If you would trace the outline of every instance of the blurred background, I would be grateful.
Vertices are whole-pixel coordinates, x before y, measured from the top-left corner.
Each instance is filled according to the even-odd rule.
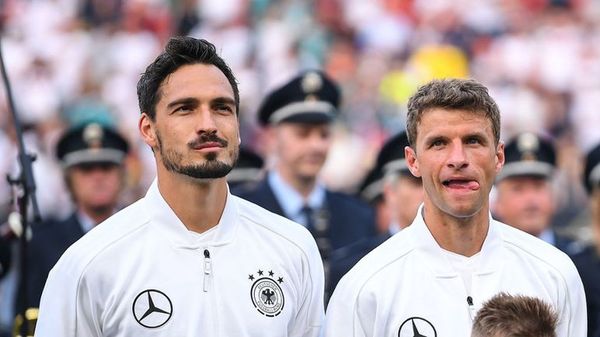
[[[335,141],[322,178],[330,188],[353,192],[371,166],[382,143],[390,136],[404,129],[407,99],[419,85],[434,78],[453,77],[472,77],[486,85],[499,104],[502,115],[502,138],[507,139],[518,132],[527,130],[551,136],[557,143],[560,172],[557,181],[561,208],[556,221],[563,224],[575,221],[586,204],[586,193],[581,185],[582,155],[600,140],[600,0],[272,0],[2,0],[0,4],[1,45],[19,116],[26,130],[27,149],[37,154],[34,170],[38,186],[37,197],[44,217],[64,217],[73,211],[54,149],[59,135],[67,128],[92,120],[118,128],[128,138],[133,150],[127,161],[127,188],[123,205],[141,197],[155,175],[151,151],[138,137],[137,124],[139,113],[136,94],[136,83],[144,69],[160,51],[171,35],[188,35],[209,40],[215,44],[236,75],[240,84],[242,143],[264,155],[255,115],[260,101],[269,90],[289,79],[301,69],[322,68],[341,84],[343,93],[342,119],[335,125]],[[0,95],[0,176],[18,171],[13,125],[3,89]],[[14,317],[6,296],[11,290],[4,287],[0,293],[0,326],[7,327]],[[5,221],[11,205],[9,184],[0,182],[0,223]]]

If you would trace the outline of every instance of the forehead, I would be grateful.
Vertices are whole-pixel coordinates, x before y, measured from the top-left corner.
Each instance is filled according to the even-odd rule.
[[[469,133],[484,133],[493,138],[492,125],[491,121],[483,112],[455,109],[432,108],[423,112],[417,126],[418,140],[422,136],[444,136],[457,135]]]
[[[233,89],[226,76],[220,69],[213,65],[199,63],[182,66],[165,78],[160,87],[161,95],[160,103],[166,100],[188,97],[196,97],[202,94],[211,95],[225,96],[233,98]]]

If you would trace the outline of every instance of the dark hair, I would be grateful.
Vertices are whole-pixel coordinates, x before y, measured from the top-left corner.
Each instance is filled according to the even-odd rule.
[[[156,109],[156,105],[160,99],[161,95],[160,87],[163,81],[171,74],[184,65],[197,64],[205,64],[214,65],[223,72],[232,87],[236,106],[236,114],[239,113],[239,92],[236,79],[229,67],[221,57],[217,54],[215,46],[211,43],[203,39],[197,39],[190,37],[173,37],[168,42],[163,53],[162,53],[148,66],[137,83],[138,104],[141,112],[148,114],[151,120],[155,120]]]
[[[498,144],[500,137],[500,113],[496,103],[490,96],[486,87],[479,83],[473,80],[461,79],[445,79],[443,80],[434,80],[420,87],[414,95],[408,100],[407,127],[407,132],[410,145],[414,147],[417,136],[417,127],[424,113],[432,109],[438,108],[450,110],[466,110],[475,113],[482,114],[490,120],[496,144]]]
[[[537,298],[520,295],[513,296],[506,293],[499,293],[486,302],[476,315],[473,326],[472,337],[500,336],[505,337],[535,336],[540,337],[556,337],[555,331],[558,319],[557,315],[550,305]]]

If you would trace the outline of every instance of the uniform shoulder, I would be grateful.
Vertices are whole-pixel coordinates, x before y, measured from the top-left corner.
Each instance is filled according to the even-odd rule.
[[[364,201],[352,195],[341,192],[333,191],[327,191],[330,202],[340,203],[340,204],[348,207],[352,207],[356,208],[361,209],[371,210],[371,207]]]
[[[55,267],[55,269],[61,269],[66,272],[76,273],[80,273],[100,254],[105,250],[110,248],[114,243],[125,238],[149,221],[145,211],[142,200],[140,200],[123,209],[96,226],[67,249]]]
[[[504,242],[508,248],[516,252],[522,256],[543,266],[548,269],[557,271],[564,276],[570,273],[576,272],[575,268],[572,261],[567,254],[548,243],[538,238],[513,227],[497,221],[495,222],[502,232],[502,237]]]
[[[290,242],[291,244],[299,246],[304,250],[309,246],[315,246],[314,239],[308,230],[303,226],[284,217],[274,213],[256,204],[237,196],[232,195],[239,206],[240,216],[246,220],[256,225],[257,227],[274,234]]]
[[[414,250],[414,242],[411,238],[412,234],[411,226],[396,234],[377,246],[356,263],[356,264],[347,274],[343,276],[336,288],[336,292],[345,293],[345,298],[356,298],[366,288],[376,288],[380,286],[377,280],[381,280],[385,279],[388,272],[395,271],[397,266],[403,262]]]

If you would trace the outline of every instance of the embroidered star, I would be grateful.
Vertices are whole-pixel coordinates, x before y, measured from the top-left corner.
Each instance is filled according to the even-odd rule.
[[[261,270],[259,270],[258,273],[259,276],[262,276],[263,275],[263,271]]]
[[[277,281],[280,283],[284,282],[283,281],[283,277],[279,277]]]
[[[252,281],[253,279],[254,281],[254,276],[253,275],[249,275],[248,279]]]
[[[269,276],[272,276],[270,277],[274,276],[274,272],[273,271],[269,271]]]

